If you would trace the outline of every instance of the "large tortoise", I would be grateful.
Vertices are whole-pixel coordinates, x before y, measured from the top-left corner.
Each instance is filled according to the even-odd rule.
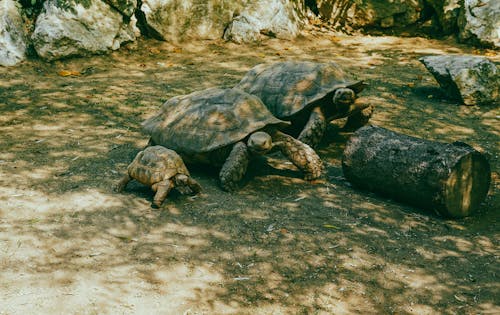
[[[119,192],[123,191],[129,182],[134,179],[143,184],[150,187],[156,192],[153,203],[153,207],[160,207],[170,191],[174,188],[182,194],[196,194],[201,191],[201,186],[192,178],[181,157],[174,151],[161,146],[151,146],[139,152],[127,169],[127,172],[117,185],[116,190]]]
[[[317,145],[325,133],[327,123],[335,119],[349,117],[344,128],[349,130],[359,128],[367,123],[373,112],[373,107],[356,100],[357,94],[361,92],[366,85],[363,81],[352,81],[347,79],[344,73],[338,65],[332,62],[326,63],[289,61],[270,64],[260,64],[251,69],[235,87],[259,97],[273,114],[277,118],[292,122],[292,126],[285,131],[303,142],[313,146]]]
[[[274,147],[278,149],[300,169],[305,173],[305,180],[317,179],[322,175],[323,165],[319,157],[312,148],[296,139],[279,131],[290,123],[275,118],[271,113],[257,97],[236,89],[209,88],[186,95],[174,97],[164,103],[161,109],[157,114],[143,122],[143,128],[146,133],[151,136],[150,144],[162,145],[171,148],[180,154],[186,163],[201,163],[221,167],[219,174],[220,181],[222,188],[228,191],[235,190],[246,172],[249,159],[253,154],[263,154],[270,151]]]

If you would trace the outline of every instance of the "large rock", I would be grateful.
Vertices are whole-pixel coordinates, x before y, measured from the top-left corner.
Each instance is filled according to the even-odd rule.
[[[108,4],[99,0],[46,0],[42,12],[37,18],[32,38],[34,48],[40,57],[50,60],[57,59],[69,56],[79,56],[105,52],[118,49],[123,42],[135,40],[136,33],[135,26],[135,18],[130,19],[128,23],[124,23],[124,17]]]
[[[224,34],[225,39],[234,41],[238,43],[255,41],[261,39],[262,34],[279,38],[290,39],[296,37],[299,31],[298,17],[292,4],[287,0],[278,0],[274,1],[260,0],[248,5],[240,15],[236,16],[227,28]]]
[[[349,0],[316,0],[317,8],[322,18],[329,20],[335,27],[342,29],[357,29],[367,27],[379,27],[383,28],[396,27],[402,27],[416,23],[420,17],[423,6],[423,0],[359,0],[355,1]]]
[[[461,5],[462,0],[426,0],[436,13],[437,18],[440,26],[442,30],[445,34],[450,34],[456,31],[457,27],[457,23],[458,17],[461,9]]]
[[[207,0],[142,0],[142,4],[140,10],[143,15],[148,31],[157,37],[164,40],[177,42],[187,39],[213,39],[222,38],[225,25],[229,24],[235,12],[239,12],[243,7],[241,0]]]
[[[463,7],[460,13],[458,21],[460,39],[464,41],[470,41],[482,44],[488,46],[500,48],[500,0],[463,0]]]
[[[500,71],[495,64],[485,57],[457,55],[449,55],[445,56],[426,56],[419,59],[433,75],[439,84],[446,92],[451,99],[456,99],[461,101],[467,105],[491,105],[500,106]]]
[[[0,0],[0,66],[13,66],[25,59],[25,54],[27,45],[26,42],[26,33],[24,27],[24,22],[21,15],[19,6],[17,2],[13,0]]]
[[[298,32],[298,26],[294,14],[293,3],[287,0],[164,0],[143,0],[140,11],[144,18],[146,31],[161,39],[174,42],[189,39],[216,39],[224,37],[238,42],[251,41],[260,38],[261,33],[286,38],[294,37]]]

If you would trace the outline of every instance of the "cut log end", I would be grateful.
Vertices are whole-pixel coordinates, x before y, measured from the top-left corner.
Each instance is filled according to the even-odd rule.
[[[418,207],[433,210],[446,217],[458,218],[468,216],[478,209],[488,193],[491,179],[491,172],[489,163],[485,156],[467,144],[458,142],[451,144],[432,141],[413,137],[395,132],[377,126],[366,126],[356,131],[346,145],[342,162],[343,173],[347,180],[357,187],[373,191],[400,201],[406,202]]]
[[[444,186],[443,201],[443,210],[440,211],[442,215],[456,218],[468,216],[477,209],[485,198],[489,189],[491,177],[489,164],[483,156],[476,152],[472,152],[459,160],[451,172]]]

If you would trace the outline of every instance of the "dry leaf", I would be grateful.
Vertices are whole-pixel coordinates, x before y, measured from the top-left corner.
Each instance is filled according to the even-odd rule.
[[[333,229],[340,229],[338,227],[328,224],[324,224],[323,227]]]
[[[497,56],[497,52],[496,52],[492,50],[488,50],[483,54],[486,56],[492,57],[496,57]]]
[[[150,48],[149,51],[150,53],[155,54],[159,54],[162,52],[157,48]]]
[[[408,83],[407,86],[411,88],[413,88],[415,85],[415,83]]]
[[[182,48],[180,47],[177,47],[173,48],[172,52],[175,53],[181,53],[182,52]]]
[[[58,75],[61,76],[65,77],[70,76],[79,76],[82,74],[78,71],[70,70],[62,70],[58,72]]]
[[[289,231],[285,228],[281,228],[280,231],[282,234],[287,234],[288,232]]]

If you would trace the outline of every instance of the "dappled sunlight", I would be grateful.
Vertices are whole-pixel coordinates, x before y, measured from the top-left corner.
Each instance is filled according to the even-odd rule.
[[[420,210],[353,187],[344,179],[341,166],[342,152],[351,133],[339,131],[343,122],[335,121],[327,127],[327,135],[316,150],[326,165],[325,178],[312,182],[305,181],[301,172],[278,152],[252,161],[238,191],[231,193],[220,190],[216,169],[190,167],[191,175],[204,187],[201,194],[191,197],[172,192],[160,209],[152,209],[153,191],[133,181],[122,194],[112,191],[133,158],[148,142],[139,124],[158,110],[168,98],[215,86],[233,87],[249,69],[259,63],[290,60],[335,61],[349,74],[370,84],[361,95],[376,108],[370,123],[415,136],[446,142],[463,141],[487,152],[494,174],[498,174],[500,129],[498,108],[466,107],[447,100],[432,77],[417,59],[425,54],[474,53],[474,48],[447,41],[387,36],[345,36],[334,33],[289,41],[272,39],[253,45],[238,45],[221,41],[192,42],[180,45],[143,39],[122,50],[86,59],[75,58],[47,63],[33,59],[13,68],[0,68],[0,277],[0,304],[6,313],[91,313],[260,314],[274,313],[379,314],[495,313],[499,309],[496,294],[498,287],[498,175],[477,216],[455,221],[445,220],[433,212]],[[74,77],[58,75],[63,70],[76,71]]]

